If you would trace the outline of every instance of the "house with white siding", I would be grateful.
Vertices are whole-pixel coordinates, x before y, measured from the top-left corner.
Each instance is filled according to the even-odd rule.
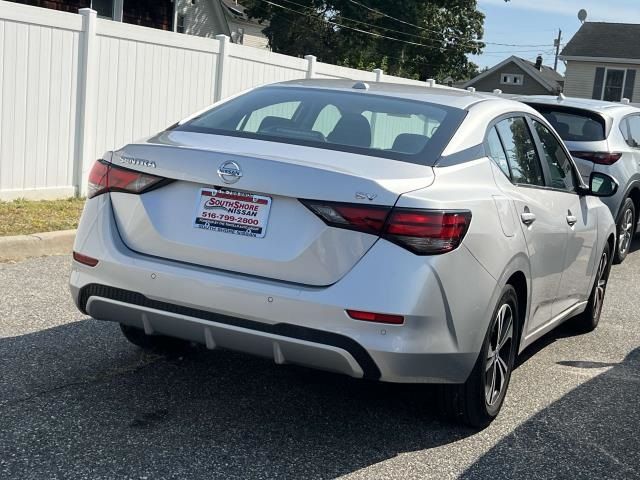
[[[224,34],[230,37],[233,43],[268,49],[268,40],[261,30],[268,24],[259,24],[255,19],[249,19],[242,4],[235,0],[8,0],[13,2],[74,13],[83,8],[91,8],[97,11],[99,17],[121,22],[204,37],[214,38],[217,34]]]
[[[637,81],[637,73],[640,68],[640,24],[632,24],[593,22],[585,22],[561,53],[560,58],[566,62],[565,83],[564,93],[568,96],[618,102],[625,98],[632,102],[640,102],[640,81]]]

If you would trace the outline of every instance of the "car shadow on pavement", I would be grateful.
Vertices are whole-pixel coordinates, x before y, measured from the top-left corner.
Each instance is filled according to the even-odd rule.
[[[349,473],[409,451],[423,450],[453,442],[475,433],[472,429],[440,423],[431,412],[429,387],[380,384],[291,366],[277,367],[270,361],[230,352],[208,351],[198,348],[184,357],[168,357],[146,354],[125,342],[115,324],[87,320],[17,337],[0,339],[0,453],[0,478],[311,478],[328,479]]]
[[[493,478],[525,479],[540,478],[603,479],[640,479],[640,352],[640,348],[633,351],[619,364],[568,360],[557,364],[572,370],[578,375],[586,369],[604,369],[603,373],[577,387],[519,426],[471,466],[460,478],[466,479]]]

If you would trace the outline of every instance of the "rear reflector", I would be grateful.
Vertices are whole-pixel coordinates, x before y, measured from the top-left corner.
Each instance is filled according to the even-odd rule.
[[[169,182],[165,178],[147,174],[133,170],[118,167],[103,160],[97,160],[94,164],[89,174],[88,199],[109,192],[121,192],[139,194],[158,186],[162,183]]]
[[[79,253],[74,251],[73,254],[73,259],[78,262],[85,265],[92,267],[96,267],[99,262],[99,260]]]
[[[382,314],[378,313],[369,312],[352,310],[346,310],[347,314],[353,319],[357,320],[373,322],[389,324],[394,324],[398,325],[404,323],[404,317],[399,315]]]
[[[606,165],[611,165],[617,162],[621,157],[623,153],[599,152],[594,152],[572,151],[572,156],[593,162],[597,164]]]
[[[456,249],[462,241],[468,229],[471,219],[471,211],[451,211],[397,208],[369,205],[301,200],[303,204],[324,221],[329,226],[378,235],[409,250],[417,255],[428,255],[445,253]]]

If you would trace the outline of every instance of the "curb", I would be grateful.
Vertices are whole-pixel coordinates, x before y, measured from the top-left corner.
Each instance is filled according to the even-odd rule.
[[[0,237],[0,262],[16,261],[23,260],[27,258],[54,255],[71,254],[76,233],[76,230],[61,231],[5,237]]]

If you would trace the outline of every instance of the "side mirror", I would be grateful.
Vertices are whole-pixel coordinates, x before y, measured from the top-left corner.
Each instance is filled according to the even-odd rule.
[[[618,182],[612,177],[604,173],[598,172],[592,172],[590,176],[589,187],[586,194],[599,197],[609,197],[615,195],[618,190],[619,186]]]

